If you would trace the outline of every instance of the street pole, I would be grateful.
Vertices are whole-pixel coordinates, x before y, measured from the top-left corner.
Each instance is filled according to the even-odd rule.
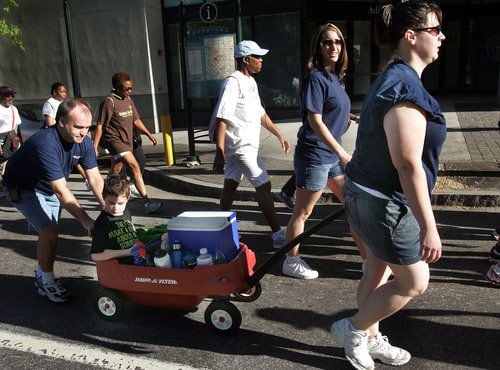
[[[70,65],[72,80],[74,98],[78,98],[82,96],[81,95],[79,79],[75,47],[72,26],[71,20],[69,0],[63,0],[63,3],[65,20],[67,39],[69,50]]]
[[[241,0],[235,0],[236,2],[236,32],[237,42],[239,42],[243,40],[242,31],[241,9]]]
[[[189,167],[201,164],[199,158],[196,154],[195,147],[194,131],[192,119],[192,113],[191,100],[189,96],[188,90],[187,67],[185,55],[185,37],[187,36],[185,18],[185,9],[184,0],[179,0],[180,37],[180,47],[181,49],[180,56],[182,72],[183,98],[186,104],[188,132],[188,136],[189,154],[183,162]]]

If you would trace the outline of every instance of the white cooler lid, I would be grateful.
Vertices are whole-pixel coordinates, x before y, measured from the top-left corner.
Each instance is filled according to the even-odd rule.
[[[185,230],[208,231],[216,231],[221,230],[231,223],[235,221],[234,212],[228,211],[187,211],[180,214],[176,217],[167,222],[167,228],[170,230]]]

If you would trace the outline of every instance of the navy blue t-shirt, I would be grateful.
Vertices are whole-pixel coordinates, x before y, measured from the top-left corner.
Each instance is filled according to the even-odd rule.
[[[305,159],[310,163],[324,164],[337,162],[339,159],[336,153],[331,150],[315,133],[310,124],[307,117],[308,111],[322,115],[322,119],[325,124],[336,140],[341,144],[342,136],[347,130],[351,105],[350,99],[339,81],[338,76],[328,70],[329,75],[331,79],[329,79],[321,72],[314,70],[305,79],[301,91],[301,111],[302,125],[299,130],[297,136],[298,139],[295,151],[295,155]]]
[[[64,178],[67,179],[77,163],[80,163],[84,169],[91,169],[97,167],[97,163],[94,149],[90,137],[85,137],[82,143],[79,144],[65,141],[58,132],[56,125],[44,130],[38,132],[25,141],[19,150],[9,159],[3,181],[4,186],[15,187],[26,190],[31,190],[35,189],[47,195],[53,195],[49,182]]]
[[[388,66],[373,84],[363,103],[363,107],[360,117],[355,150],[352,160],[348,164],[346,172],[349,178],[359,184],[378,191],[395,200],[407,204],[396,168],[393,166],[383,125],[384,117],[389,110],[396,105],[405,102],[413,103],[419,107],[425,112],[427,124],[422,155],[422,165],[427,178],[429,197],[437,179],[439,155],[446,137],[446,124],[445,119],[436,100],[427,92],[415,70],[404,61],[396,60]]]

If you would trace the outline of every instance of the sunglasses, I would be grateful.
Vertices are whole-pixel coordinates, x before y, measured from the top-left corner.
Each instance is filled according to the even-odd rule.
[[[124,87],[119,88],[123,91],[132,91],[133,87],[128,87],[126,88]]]
[[[262,56],[253,54],[249,56],[255,59],[261,60],[263,59]]]
[[[7,98],[9,97],[14,98],[16,94],[14,93],[9,93],[1,96],[3,97],[1,98]]]
[[[423,31],[428,33],[432,35],[433,36],[438,36],[441,32],[442,30],[441,25],[438,25],[438,26],[422,28],[418,28],[414,29],[414,31],[421,32]]]
[[[341,39],[333,39],[335,40],[329,39],[324,39],[320,41],[320,42],[323,47],[333,47],[334,45],[341,46],[343,45],[343,43]]]

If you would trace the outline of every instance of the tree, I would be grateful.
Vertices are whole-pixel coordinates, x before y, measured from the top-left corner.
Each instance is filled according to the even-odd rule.
[[[4,19],[3,20],[3,15],[10,12],[14,7],[18,7],[17,0],[4,0],[4,6],[0,10],[0,36],[8,37],[14,45],[18,46],[20,49],[24,50],[24,44],[22,38],[22,32],[20,28],[16,25],[8,22]]]

